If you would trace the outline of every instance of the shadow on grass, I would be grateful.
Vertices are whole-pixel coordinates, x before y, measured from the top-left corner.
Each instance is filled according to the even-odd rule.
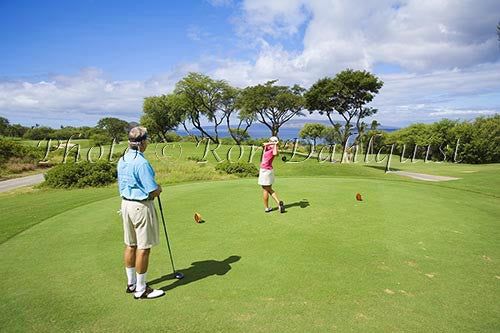
[[[302,199],[302,200],[297,202],[286,204],[284,205],[285,209],[286,210],[293,207],[307,208],[310,204],[307,199]]]
[[[208,260],[193,262],[189,268],[177,270],[184,274],[184,278],[179,280],[175,279],[173,273],[169,274],[148,282],[149,285],[157,284],[169,280],[176,280],[172,283],[162,287],[159,289],[166,291],[206,278],[213,275],[224,275],[231,270],[231,264],[241,260],[240,256],[233,255],[222,261],[212,260]]]
[[[381,170],[385,172],[386,168],[385,164],[384,166],[365,165],[363,166],[366,167],[367,167],[376,169]],[[395,168],[391,167],[390,170],[391,171],[401,171],[402,169]]]

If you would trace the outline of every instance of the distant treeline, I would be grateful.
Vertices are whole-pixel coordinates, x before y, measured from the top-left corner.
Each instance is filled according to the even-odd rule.
[[[82,139],[91,139],[93,144],[110,144],[114,138],[119,141],[126,139],[129,128],[137,125],[137,123],[124,121],[117,118],[108,117],[100,119],[95,127],[83,126],[79,127],[65,126],[61,126],[58,130],[47,126],[41,126],[37,124],[31,127],[23,126],[19,124],[10,124],[8,119],[0,117],[0,136],[23,138],[29,140],[46,140],[50,139],[55,140]]]
[[[454,160],[458,162],[477,164],[486,163],[500,163],[500,114],[489,117],[479,117],[472,121],[462,121],[445,119],[431,124],[416,123],[391,133],[379,130],[371,130],[366,132],[363,137],[364,150],[368,146],[368,142],[373,136],[373,149],[375,153],[384,147],[388,148],[394,143],[394,154],[402,155],[404,148],[404,158],[410,158],[416,148],[418,158],[423,158],[426,154],[430,160],[449,161]]]

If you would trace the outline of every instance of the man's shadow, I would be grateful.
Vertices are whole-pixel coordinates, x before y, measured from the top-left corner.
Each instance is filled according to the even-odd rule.
[[[184,274],[184,278],[176,280],[172,284],[159,288],[162,290],[167,291],[208,277],[214,275],[225,275],[231,268],[230,264],[236,262],[242,258],[239,256],[233,255],[221,261],[213,260],[209,260],[193,262],[190,268],[178,270]],[[169,274],[148,282],[151,285],[157,284],[168,280],[175,279],[173,273]]]
[[[299,206],[301,208],[306,208],[310,205],[307,199],[302,199],[301,201],[288,204],[286,204],[284,205],[285,209],[286,210],[290,208]]]

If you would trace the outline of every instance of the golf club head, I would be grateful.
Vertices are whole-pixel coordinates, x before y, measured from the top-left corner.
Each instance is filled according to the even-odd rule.
[[[180,279],[184,278],[184,274],[181,272],[175,272],[174,276],[176,279]]]

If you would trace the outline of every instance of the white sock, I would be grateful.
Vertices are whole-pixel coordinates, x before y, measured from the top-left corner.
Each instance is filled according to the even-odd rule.
[[[128,285],[135,284],[136,282],[136,272],[135,267],[126,267],[126,273],[128,280]]]
[[[137,273],[136,275],[137,279],[136,291],[141,291],[145,290],[146,286],[146,273],[141,274]]]

